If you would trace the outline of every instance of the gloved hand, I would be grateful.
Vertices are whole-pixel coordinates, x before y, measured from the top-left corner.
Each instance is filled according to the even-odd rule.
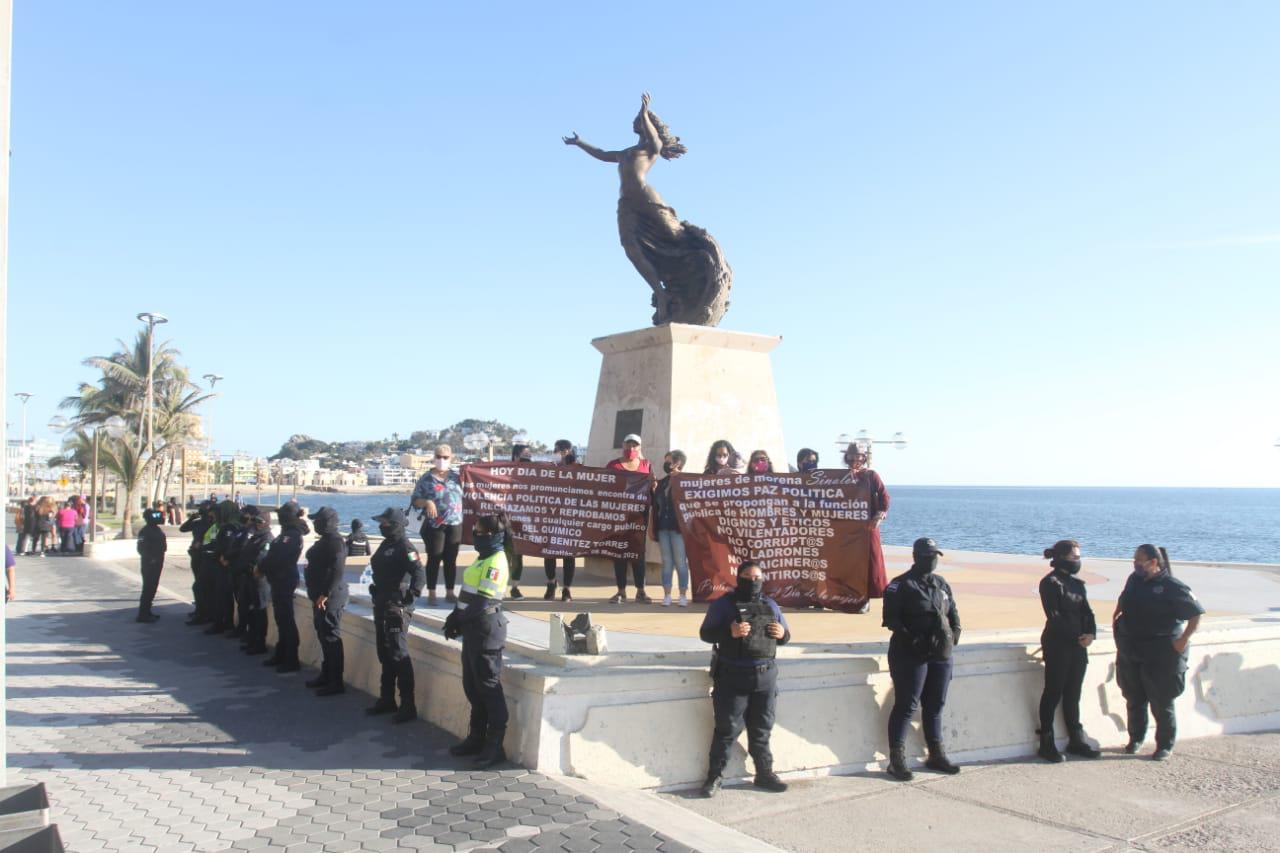
[[[412,589],[406,589],[401,592],[400,601],[401,606],[407,607],[412,605],[415,603],[418,596]]]
[[[368,592],[371,599],[377,597],[377,586],[373,584],[368,585]]]
[[[455,609],[447,616],[443,626],[443,634],[446,640],[451,640],[461,636],[461,629],[459,625],[458,611]]]

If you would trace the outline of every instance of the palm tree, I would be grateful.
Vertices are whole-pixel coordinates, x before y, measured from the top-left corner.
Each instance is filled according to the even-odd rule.
[[[50,468],[63,467],[76,467],[79,472],[79,480],[78,491],[83,492],[85,475],[91,468],[93,464],[93,439],[85,430],[80,429],[68,434],[63,440],[60,454],[50,459],[47,464]]]
[[[120,479],[126,490],[120,538],[132,538],[132,518],[137,504],[137,492],[148,474],[154,475],[163,459],[172,457],[171,444],[180,443],[194,434],[196,421],[193,409],[213,395],[201,393],[177,358],[181,354],[166,342],[159,345],[149,359],[147,335],[141,330],[132,347],[119,340],[120,350],[110,356],[97,356],[86,359],[84,364],[102,371],[97,385],[85,383],[80,386],[79,394],[65,398],[60,405],[75,412],[70,423],[77,430],[100,426],[113,417],[120,417],[127,426],[126,434],[119,437],[99,437],[103,465]],[[153,392],[153,412],[159,428],[160,449],[143,447],[148,360],[151,364]]]

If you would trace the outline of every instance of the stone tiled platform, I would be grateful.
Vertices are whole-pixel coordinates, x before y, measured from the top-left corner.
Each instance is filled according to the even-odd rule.
[[[20,598],[8,608],[8,713],[10,782],[44,781],[48,788],[55,820],[70,850],[160,851],[285,849],[292,851],[404,850],[690,850],[551,778],[513,767],[480,773],[446,754],[452,737],[420,721],[399,726],[363,715],[369,696],[356,692],[320,700],[302,685],[313,672],[279,675],[240,653],[238,643],[183,626],[187,603],[161,598],[159,623],[144,626],[133,621],[138,583],[80,558],[20,560]]]

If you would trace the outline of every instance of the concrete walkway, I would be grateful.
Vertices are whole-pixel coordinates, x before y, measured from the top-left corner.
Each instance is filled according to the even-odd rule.
[[[798,781],[781,796],[742,786],[727,788],[714,800],[697,799],[686,793],[663,795],[665,799],[779,847],[799,851],[871,850],[888,851],[1185,851],[1280,850],[1280,733],[1215,737],[1181,742],[1168,762],[1150,762],[1151,744],[1138,757],[1109,752],[1098,760],[1070,759],[1064,764],[1052,766],[1038,760],[965,767],[953,778],[920,769],[911,783],[897,783],[878,773]]]
[[[446,753],[453,737],[420,721],[400,726],[362,714],[371,697],[354,691],[327,699],[315,698],[301,683],[315,672],[279,675],[240,653],[236,642],[183,626],[187,604],[162,594],[153,626],[134,623],[138,583],[127,575],[82,558],[23,558],[18,565],[20,598],[8,610],[8,704],[10,783],[44,781],[53,804],[52,816],[70,850],[162,851],[284,849],[295,851],[499,849],[503,851],[616,849],[677,851],[692,849],[558,781],[511,766],[496,772],[476,772]]]

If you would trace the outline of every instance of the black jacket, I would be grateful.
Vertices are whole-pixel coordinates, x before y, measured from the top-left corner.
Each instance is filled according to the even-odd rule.
[[[1130,575],[1122,592],[1117,605],[1122,614],[1116,624],[1117,639],[1124,638],[1140,641],[1157,638],[1176,638],[1180,632],[1182,623],[1206,611],[1187,585],[1167,572],[1163,571],[1149,580],[1135,571]]]
[[[296,589],[298,584],[298,575],[297,568],[303,545],[303,535],[300,527],[292,525],[283,528],[279,536],[272,540],[265,555],[259,564],[259,568],[267,578],[274,593],[290,592]]]
[[[264,529],[260,531],[248,531],[237,554],[237,561],[233,569],[238,573],[251,574],[257,569],[274,537],[269,529]]]
[[[1054,643],[1077,644],[1080,636],[1085,634],[1096,635],[1096,624],[1094,614],[1088,601],[1085,583],[1074,575],[1055,570],[1047,574],[1039,583],[1039,595],[1047,619],[1042,636],[1042,644]]]
[[[144,562],[163,562],[167,547],[167,536],[160,527],[154,524],[145,524],[138,535],[136,547]]]
[[[204,535],[212,524],[214,520],[209,512],[202,511],[199,513],[191,516],[180,526],[179,531],[192,533],[192,542],[187,552],[193,555],[199,553]]]
[[[397,606],[412,607],[426,582],[425,571],[420,555],[401,531],[398,536],[393,534],[384,538],[370,560],[373,577],[369,592],[374,606]]]
[[[337,514],[332,508],[324,507],[313,517],[314,527],[320,538],[306,551],[307,564],[304,572],[304,576],[308,598],[313,602],[322,597],[330,598],[335,605],[346,597],[347,589],[344,573],[347,554],[345,543],[337,530]]]
[[[953,648],[959,639],[961,628],[953,594],[947,581],[935,572],[925,573],[914,568],[892,580],[885,590],[883,604],[883,625],[892,631],[890,650],[908,651],[923,660],[943,661],[950,658]]]

